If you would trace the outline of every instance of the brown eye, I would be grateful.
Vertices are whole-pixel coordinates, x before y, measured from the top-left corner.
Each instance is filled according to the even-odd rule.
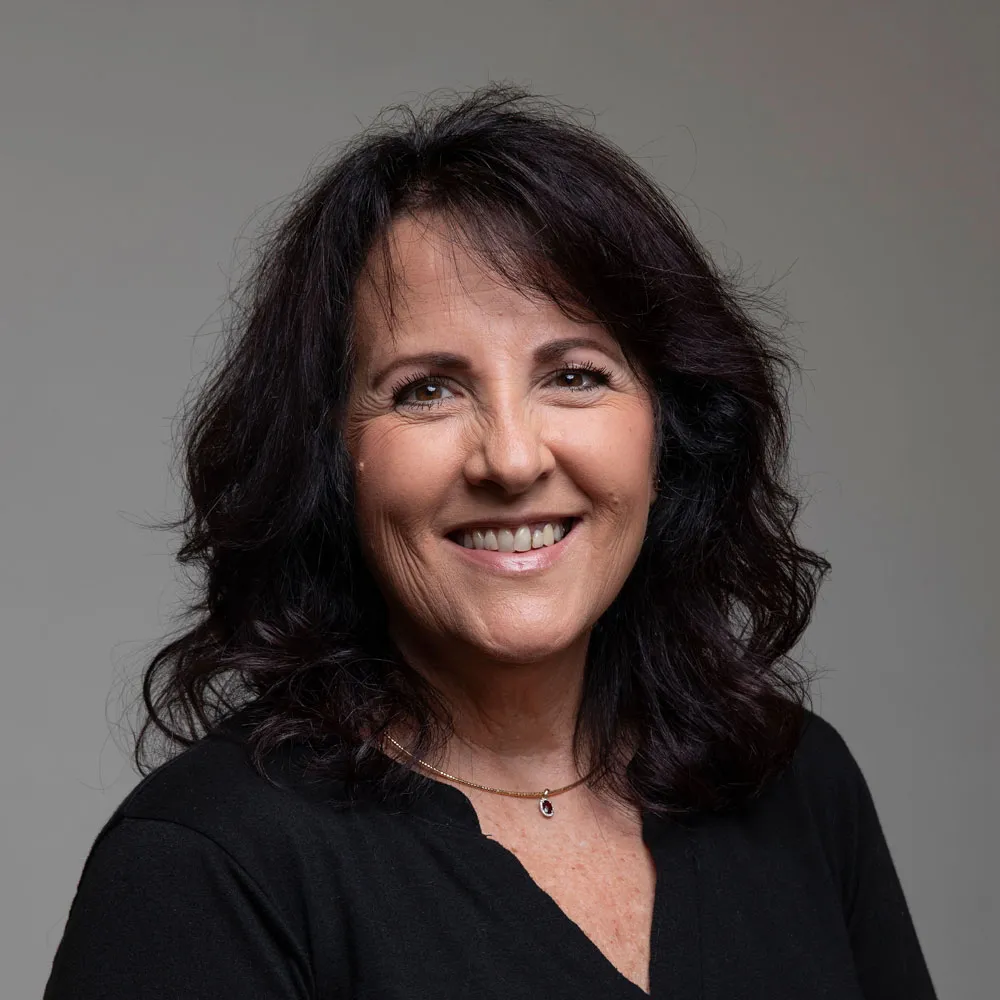
[[[441,393],[442,387],[434,383],[424,383],[413,388],[413,392],[415,401],[420,402],[432,402],[442,398]]]
[[[449,388],[442,382],[426,378],[422,378],[402,385],[394,391],[394,398],[396,405],[414,407],[429,406],[445,401],[451,394]]]
[[[587,368],[574,368],[561,371],[555,377],[555,382],[558,387],[574,390],[589,390],[608,384],[608,378],[604,372]]]

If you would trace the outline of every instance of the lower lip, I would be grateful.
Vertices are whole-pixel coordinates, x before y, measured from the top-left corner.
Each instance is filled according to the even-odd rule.
[[[495,550],[468,548],[450,539],[446,539],[447,543],[457,549],[459,554],[478,567],[509,575],[518,575],[545,570],[557,562],[572,545],[580,530],[583,522],[577,521],[561,541],[553,545],[519,552],[501,552]]]

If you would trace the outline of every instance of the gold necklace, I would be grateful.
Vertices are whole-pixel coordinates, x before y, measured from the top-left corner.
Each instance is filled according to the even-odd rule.
[[[585,782],[591,775],[589,774],[572,783],[556,789],[545,789],[541,792],[523,792],[507,790],[480,784],[457,777],[437,768],[418,758],[395,740],[392,736],[385,734],[387,739],[397,748],[418,765],[436,774],[463,785],[487,792],[513,797],[538,799],[539,810],[545,818],[551,818],[554,814],[554,806],[550,799],[554,796],[570,790]]]

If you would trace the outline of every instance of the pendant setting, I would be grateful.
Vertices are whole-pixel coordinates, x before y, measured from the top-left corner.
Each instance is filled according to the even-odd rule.
[[[542,797],[539,801],[539,808],[542,815],[546,818],[551,818],[554,814],[554,806],[552,802],[548,797],[549,793],[549,789],[545,789]]]

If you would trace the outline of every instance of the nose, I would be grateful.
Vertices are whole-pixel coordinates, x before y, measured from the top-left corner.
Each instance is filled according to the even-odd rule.
[[[515,496],[527,492],[535,483],[551,474],[556,461],[546,442],[545,429],[540,415],[523,400],[507,402],[481,414],[476,423],[473,441],[464,468],[465,477],[471,485],[491,488],[504,494]]]

